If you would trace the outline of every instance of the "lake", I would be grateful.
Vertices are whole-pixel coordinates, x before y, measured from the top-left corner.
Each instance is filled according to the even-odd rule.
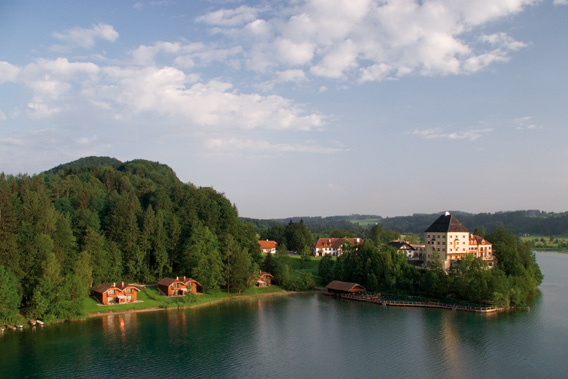
[[[115,378],[129,377],[180,378],[373,378],[380,377],[513,378],[524,377],[568,378],[568,254],[537,253],[537,259],[545,276],[541,289],[542,294],[531,306],[531,310],[488,315],[431,309],[386,307],[379,305],[334,299],[317,294],[274,297],[250,300],[232,300],[219,304],[193,309],[115,315],[16,331],[7,331],[0,335],[0,378],[40,377]]]

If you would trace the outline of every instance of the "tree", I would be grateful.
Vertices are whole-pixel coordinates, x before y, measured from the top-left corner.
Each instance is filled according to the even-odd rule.
[[[321,278],[324,285],[330,282],[334,279],[334,267],[335,263],[330,255],[326,254],[321,259],[318,265],[318,274]]]
[[[9,323],[13,322],[17,317],[18,313],[18,309],[21,303],[22,297],[21,291],[17,277],[13,272],[3,266],[0,266],[0,324]]]
[[[278,246],[276,254],[273,260],[274,262],[274,270],[273,274],[275,282],[279,284],[283,284],[289,277],[289,273],[290,269],[289,262],[290,258],[287,252],[287,248],[285,244],[282,244]]]
[[[300,261],[300,265],[302,269],[306,269],[304,268],[308,267],[309,263],[311,260],[311,256],[309,250],[307,246],[305,246],[301,254]]]
[[[261,270],[272,274],[274,271],[274,265],[272,253],[268,253],[265,257],[261,266]]]
[[[192,277],[198,281],[202,286],[204,291],[218,289],[224,283],[223,272],[223,265],[219,251],[219,244],[216,236],[205,226],[197,225],[193,230],[188,245],[184,254],[184,260],[182,263],[182,269],[186,272],[190,272]]]
[[[227,291],[241,292],[248,287],[253,270],[254,272],[252,259],[246,249],[242,249],[231,235],[226,235],[223,244],[223,254],[225,281],[227,287]]]
[[[295,223],[291,221],[289,223],[286,227],[285,231],[286,245],[291,251],[302,252],[304,247],[308,246],[311,241],[311,235],[305,226],[302,219],[299,223]]]

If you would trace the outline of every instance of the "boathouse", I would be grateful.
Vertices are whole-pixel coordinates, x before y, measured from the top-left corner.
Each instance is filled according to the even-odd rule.
[[[327,292],[331,294],[337,294],[356,293],[365,292],[366,290],[364,287],[356,283],[346,282],[336,280],[329,283],[326,287]]]

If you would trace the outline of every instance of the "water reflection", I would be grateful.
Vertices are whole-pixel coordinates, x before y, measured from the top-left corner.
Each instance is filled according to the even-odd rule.
[[[104,336],[112,340],[119,338],[122,343],[126,343],[127,337],[131,338],[135,338],[137,334],[138,326],[137,318],[138,312],[130,312],[128,313],[113,314],[101,317],[101,325]]]

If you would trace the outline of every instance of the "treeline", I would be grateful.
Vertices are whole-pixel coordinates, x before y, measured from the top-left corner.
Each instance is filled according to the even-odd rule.
[[[231,291],[239,291],[251,285],[253,273],[259,268],[262,260],[254,226],[238,219],[237,210],[224,196],[210,188],[201,188],[180,182],[171,168],[161,164],[142,160],[121,163],[110,158],[90,159],[86,162],[82,160],[37,175],[0,175],[0,323],[14,320],[20,309],[29,317],[47,319],[64,319],[79,316],[90,286],[105,282],[127,282],[154,283],[166,276],[186,275],[198,280],[206,291],[223,287]]]
[[[568,234],[568,212],[557,213],[534,210],[473,214],[459,211],[451,211],[454,215],[458,216],[463,225],[472,230],[476,228],[491,233],[501,227],[505,228],[517,235],[530,234],[535,234],[547,236],[558,236]],[[415,214],[411,216],[404,216],[384,218],[380,216],[354,215],[326,217],[302,217],[303,222],[311,232],[325,234],[338,229],[347,231],[353,234],[362,234],[361,231],[370,228],[366,225],[381,224],[384,229],[397,231],[402,234],[413,234],[422,235],[424,231],[439,215],[439,214]],[[290,220],[297,222],[298,218],[285,219],[262,220],[254,219],[245,219],[249,222],[253,223],[259,231],[277,224],[284,225]]]
[[[286,224],[275,223],[263,224],[256,224],[255,228],[261,240],[275,240],[280,248],[284,246],[290,251],[296,252],[301,255],[309,253],[309,247],[320,238],[353,238],[358,237],[373,240],[377,245],[384,244],[401,237],[400,233],[392,230],[384,230],[381,224],[374,225],[370,228],[363,228],[355,226],[352,223],[350,228],[345,229],[335,228],[329,230],[309,228],[301,218],[296,222],[292,219]],[[419,236],[407,236],[410,240],[414,239],[417,244]]]
[[[323,257],[319,264],[319,274],[324,283],[337,280],[360,283],[370,292],[382,291],[393,294],[418,295],[440,299],[452,299],[476,303],[489,302],[500,307],[523,306],[539,292],[537,288],[542,281],[543,277],[529,243],[521,243],[513,233],[499,227],[494,233],[486,235],[486,239],[493,243],[494,253],[498,263],[495,268],[489,269],[486,262],[471,255],[461,260],[448,272],[436,265],[426,270],[420,270],[407,263],[406,256],[387,244],[378,247],[372,240],[368,240],[358,247],[348,244],[344,249],[344,253],[335,260],[328,255]]]

